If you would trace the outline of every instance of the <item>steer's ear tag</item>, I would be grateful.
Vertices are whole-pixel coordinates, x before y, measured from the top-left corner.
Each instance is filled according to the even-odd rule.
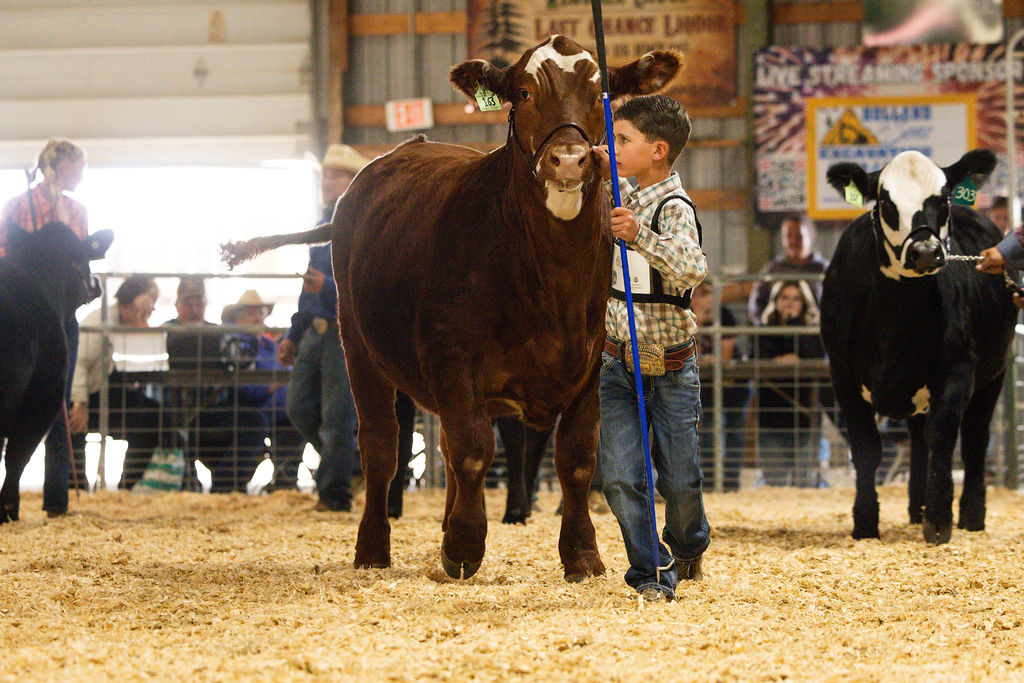
[[[491,111],[500,110],[502,105],[497,95],[484,87],[483,83],[478,83],[478,88],[475,94],[475,98],[481,111]]]
[[[970,177],[967,177],[958,185],[953,190],[951,201],[954,204],[970,207],[974,205],[977,193],[977,187]]]
[[[863,196],[852,180],[845,188],[845,201],[850,204],[856,207],[863,207]]]

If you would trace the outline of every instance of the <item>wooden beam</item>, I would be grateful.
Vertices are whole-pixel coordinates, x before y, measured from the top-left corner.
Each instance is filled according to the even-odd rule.
[[[701,211],[744,211],[750,208],[750,190],[745,188],[730,188],[726,189],[686,189],[688,194]],[[386,154],[395,148],[398,144],[366,144],[368,145],[352,145],[359,153],[368,158],[373,158]],[[487,154],[500,145],[495,143],[459,143]]]
[[[437,12],[435,13],[397,14],[355,14],[351,16],[350,32],[352,36],[379,36],[408,34],[412,32],[419,34],[465,34],[467,21],[465,12]]]
[[[743,211],[750,209],[751,205],[750,190],[745,188],[729,189],[695,189],[687,188],[686,192],[700,211],[726,211],[730,210]]]
[[[722,139],[694,138],[689,141],[686,150],[697,149],[712,149],[735,148],[743,146],[746,142],[741,139]],[[365,157],[372,158],[386,154],[395,148],[400,143],[387,143],[383,144],[373,144],[351,145]],[[488,153],[501,146],[504,142],[460,142],[455,144],[475,149],[484,153]],[[413,136],[415,132],[409,132],[409,137]],[[426,131],[428,140],[431,132]]]
[[[773,24],[807,23],[825,23],[848,22],[859,23],[863,22],[863,3],[859,0],[848,0],[840,2],[818,3],[792,2],[772,2],[771,17]]]
[[[468,114],[463,103],[433,103],[433,113],[435,125],[482,125],[507,122],[507,109],[493,112],[478,112],[475,107]],[[385,112],[383,104],[359,104],[345,107],[345,120],[347,126],[380,127],[385,127]]]
[[[436,13],[417,13],[415,21],[416,34],[465,34],[467,27],[467,17],[465,12],[438,12]]]
[[[503,123],[507,120],[507,108],[493,112],[480,112],[474,106],[468,113],[464,103],[434,103],[433,110],[435,125],[481,125]],[[385,125],[384,104],[360,104],[345,107],[345,126],[381,127]],[[728,118],[744,116],[746,111],[746,100],[740,99],[730,104],[711,107],[699,107],[688,110],[693,118]]]
[[[348,47],[349,39],[348,0],[330,0],[328,7],[328,95],[328,143],[341,141],[344,127],[343,75],[348,67]]]

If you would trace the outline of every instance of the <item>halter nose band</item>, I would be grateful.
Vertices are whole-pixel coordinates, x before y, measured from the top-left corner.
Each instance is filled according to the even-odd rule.
[[[951,251],[948,235],[944,240],[939,231],[928,225],[919,225],[911,228],[911,232],[903,241],[899,249],[899,255],[901,263],[905,263],[907,254],[908,247],[914,242],[927,240],[934,237],[941,247],[947,254]],[[880,204],[876,203],[875,208],[871,213],[873,222],[878,226],[882,226]],[[951,212],[947,221],[946,226],[951,220]]]
[[[536,169],[539,156],[546,145],[555,134],[560,130],[564,128],[573,128],[579,133],[588,147],[592,146],[592,142],[582,127],[573,122],[566,122],[558,125],[552,129],[542,141],[532,155],[527,152],[522,145],[516,132],[515,125],[515,107],[512,107],[509,112],[509,130],[508,137],[514,140],[521,154],[530,162],[529,166],[534,178],[540,182]]]

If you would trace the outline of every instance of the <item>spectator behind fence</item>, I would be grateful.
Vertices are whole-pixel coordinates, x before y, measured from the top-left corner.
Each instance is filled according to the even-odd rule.
[[[721,344],[721,358],[715,358],[713,336],[707,332],[697,335],[698,353],[698,364],[702,371],[701,392],[702,413],[699,428],[702,468],[704,475],[704,488],[711,490],[715,485],[714,450],[715,408],[711,370],[715,362],[728,363],[742,355],[738,352],[736,335],[723,333]],[[722,402],[724,429],[724,466],[723,491],[734,491],[738,489],[743,457],[744,434],[751,392],[750,383],[724,380],[722,388]],[[691,308],[697,320],[698,328],[702,329],[712,324],[712,291],[709,285],[703,283],[693,290]],[[720,306],[720,322],[722,327],[734,327],[737,323],[736,318],[726,306]]]
[[[186,430],[191,458],[204,464],[211,471],[211,493],[221,493],[236,491],[243,492],[262,456],[267,425],[260,413],[238,409],[234,387],[226,387],[208,376],[214,373],[221,373],[227,366],[225,341],[220,327],[205,319],[207,303],[204,280],[198,277],[186,277],[180,279],[176,300],[177,317],[164,324],[171,328],[179,328],[166,334],[170,369],[194,370],[197,377],[196,387],[187,387],[170,392]]]
[[[824,274],[829,261],[813,250],[814,234],[814,226],[810,219],[798,214],[791,214],[783,218],[780,227],[780,231],[783,253],[764,266],[759,272],[759,276],[791,274]],[[748,303],[748,314],[752,323],[756,325],[760,324],[774,284],[779,281],[766,280],[759,283],[752,291]],[[815,305],[820,301],[821,291],[821,282],[815,282],[813,288]]]
[[[794,379],[765,379],[760,380],[757,392],[760,447],[759,460],[764,485],[818,486],[823,483],[818,466],[818,444],[817,432],[821,419],[812,419],[820,410],[812,383],[797,384]],[[762,316],[762,324],[766,326],[805,326],[819,324],[819,314],[816,300],[810,286],[805,281],[776,281],[770,292],[769,303]],[[824,358],[824,350],[818,334],[762,334],[755,337],[755,358],[793,365],[803,359]]]
[[[293,426],[286,412],[287,385],[279,383],[267,385],[243,385],[238,388],[237,398],[240,409],[260,412],[269,429],[271,440],[271,456],[274,467],[273,483],[266,489],[297,489],[297,475],[305,441]],[[240,332],[230,334],[227,344],[229,358],[240,371],[257,369],[280,371],[287,370],[278,360],[279,338],[267,331],[262,333]],[[222,312],[222,323],[229,325],[262,327],[275,304],[263,300],[255,290],[246,290],[236,303],[226,306]]]
[[[278,356],[282,365],[293,365],[289,386],[287,412],[292,422],[306,440],[314,446],[322,458],[315,477],[319,500],[315,509],[322,511],[351,511],[352,497],[349,488],[352,474],[360,466],[356,441],[357,417],[337,325],[336,287],[333,279],[330,245],[316,245],[309,248],[309,266],[303,277],[302,291],[286,337],[280,344]],[[354,177],[369,161],[348,145],[331,144],[322,162],[322,197],[325,209],[324,219],[330,221],[337,199],[345,192]]]
[[[42,181],[7,201],[0,213],[0,257],[5,256],[9,230],[18,228],[31,233],[52,222],[58,222],[68,226],[81,240],[88,236],[88,224],[86,206],[64,193],[74,191],[82,180],[86,162],[85,151],[70,141],[59,139],[50,139],[39,154],[36,166],[29,174],[32,179],[37,171],[42,174]],[[62,410],[56,419],[45,440],[43,508],[51,518],[66,514],[72,461],[67,430]],[[65,322],[68,356],[65,401],[70,401],[70,389],[77,358],[79,327],[76,317],[72,314]],[[78,487],[83,488],[87,486],[83,472],[77,476]]]
[[[160,406],[136,384],[130,384],[123,373],[113,366],[114,352],[125,355],[140,348],[139,342],[157,345],[151,350],[156,354],[161,353],[164,345],[162,335],[150,337],[139,334],[111,334],[107,336],[100,332],[86,331],[81,334],[78,357],[71,392],[72,406],[69,417],[78,472],[85,472],[84,448],[86,429],[97,431],[100,426],[100,391],[104,381],[104,371],[108,373],[109,435],[128,442],[118,488],[129,489],[141,478],[154,450],[160,443],[161,422]],[[115,326],[147,328],[158,294],[156,283],[150,276],[134,275],[123,281],[114,296],[115,306],[111,322]],[[99,327],[102,323],[102,310],[96,310],[83,320],[84,327]]]
[[[1003,196],[998,196],[994,198],[992,205],[983,212],[996,226],[1004,236],[1011,232],[1009,205],[1007,197]]]

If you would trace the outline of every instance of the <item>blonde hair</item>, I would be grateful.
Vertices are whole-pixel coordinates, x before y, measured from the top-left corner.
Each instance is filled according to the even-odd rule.
[[[69,140],[53,138],[49,140],[38,156],[36,166],[32,172],[41,171],[44,178],[52,182],[55,176],[57,167],[63,161],[74,162],[80,160],[84,161],[86,157],[83,149]]]

